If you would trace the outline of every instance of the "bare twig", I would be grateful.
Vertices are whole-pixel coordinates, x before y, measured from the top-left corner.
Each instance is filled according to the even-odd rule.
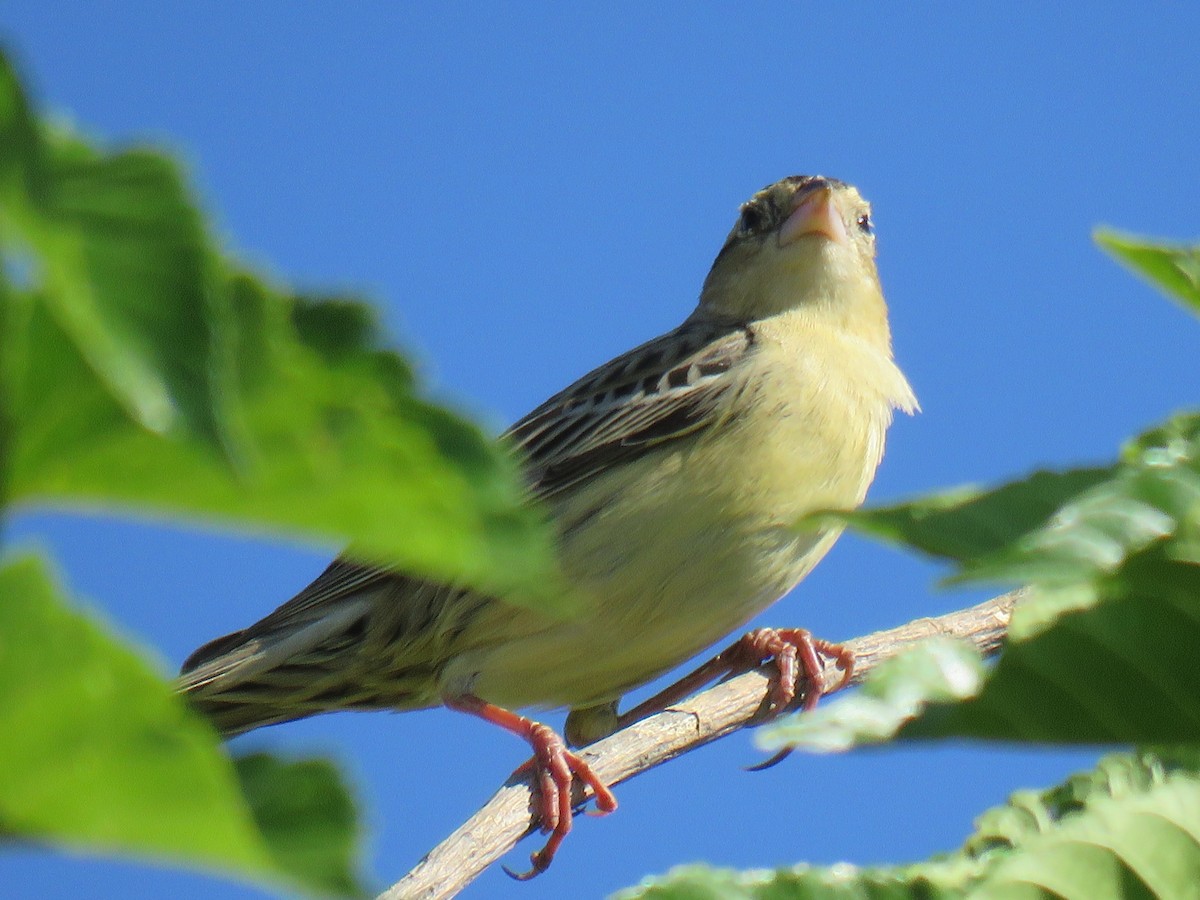
[[[767,665],[719,684],[664,711],[629,726],[579,753],[607,784],[615,784],[758,721],[774,670]],[[537,826],[531,815],[531,782],[527,776],[505,783],[488,803],[426,856],[412,871],[376,900],[442,900],[453,897]],[[1024,592],[1016,590],[973,607],[934,618],[923,619],[843,643],[855,654],[854,683],[883,661],[931,635],[946,635],[970,641],[986,656],[997,652],[1005,637],[1012,608]],[[826,670],[826,693],[841,689],[841,672],[830,665]],[[582,804],[582,792],[575,798]]]

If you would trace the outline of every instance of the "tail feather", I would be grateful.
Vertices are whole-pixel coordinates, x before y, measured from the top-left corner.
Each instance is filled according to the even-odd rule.
[[[257,728],[292,721],[312,715],[315,711],[290,709],[252,701],[248,702],[235,701],[219,698],[188,696],[188,702],[213,723],[222,739],[229,739]]]
[[[180,672],[181,676],[186,675],[208,662],[222,656],[246,642],[246,630],[240,630],[212,640],[198,648],[189,655],[182,664]]]
[[[284,722],[354,704],[356,698],[343,696],[348,666],[322,647],[337,643],[366,614],[366,603],[348,603],[313,621],[291,627],[263,630],[256,626],[220,637],[200,647],[185,660],[176,685],[192,706],[211,719],[223,736],[230,737],[257,727]]]

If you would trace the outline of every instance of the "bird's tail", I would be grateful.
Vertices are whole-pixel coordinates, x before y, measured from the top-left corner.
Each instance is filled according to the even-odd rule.
[[[210,719],[224,737],[232,737],[258,727],[281,723],[340,708],[353,707],[355,697],[346,695],[346,677],[352,668],[344,654],[364,611],[360,604],[348,604],[313,621],[275,628],[267,627],[268,619],[247,629],[222,636],[198,648],[184,662],[176,686],[192,706]]]
[[[191,706],[209,719],[224,738],[230,738],[260,726],[288,721],[308,715],[305,711],[288,709],[283,698],[273,698],[250,678],[238,677],[251,654],[246,653],[246,631],[238,631],[211,641],[194,651],[183,664],[176,686]]]

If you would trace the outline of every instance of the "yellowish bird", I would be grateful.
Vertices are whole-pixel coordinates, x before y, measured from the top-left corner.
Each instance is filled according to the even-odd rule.
[[[894,408],[915,411],[916,398],[893,359],[887,313],[875,265],[875,237],[868,204],[850,184],[818,176],[792,176],[766,187],[747,201],[704,282],[697,307],[679,327],[598,367],[514,424],[506,438],[522,456],[530,489],[553,517],[563,571],[578,612],[565,621],[473,592],[340,558],[289,602],[248,629],[211,641],[184,663],[180,689],[227,735],[323,712],[350,709],[418,709],[442,705],[479,715],[525,738],[532,744],[543,826],[553,833],[528,874],[545,870],[570,826],[572,773],[590,786],[602,812],[617,806],[610,791],[551,729],[511,711],[523,708],[569,708],[566,733],[574,744],[591,742],[617,727],[616,701],[737,629],[800,582],[838,537],[838,528],[797,529],[797,520],[815,510],[854,508],[862,502],[881,459]],[[791,702],[797,677],[814,678],[819,663],[805,631],[756,632],[741,646],[752,660],[775,655],[782,671],[775,706]]]

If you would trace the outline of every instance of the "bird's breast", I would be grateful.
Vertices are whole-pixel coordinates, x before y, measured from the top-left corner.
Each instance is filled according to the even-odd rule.
[[[884,433],[892,413],[888,400],[855,365],[854,352],[794,353],[783,343],[767,340],[731,378],[736,378],[713,422],[694,437],[671,441],[579,487],[555,512],[561,527],[561,556],[566,575],[579,594],[581,613],[569,621],[547,625],[522,639],[512,634],[502,649],[477,662],[477,690],[500,703],[581,706],[610,699],[672,668],[738,628],[793,587],[815,565],[837,536],[837,530],[802,525],[805,513],[860,504],[881,457]],[[503,627],[524,628],[520,615],[508,619]]]

